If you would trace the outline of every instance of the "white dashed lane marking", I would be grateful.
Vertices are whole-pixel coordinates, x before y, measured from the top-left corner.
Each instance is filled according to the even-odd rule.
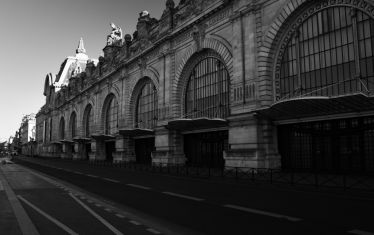
[[[162,233],[154,229],[150,228],[148,229],[147,230],[147,231],[152,233],[155,234],[160,234]]]
[[[40,209],[30,202],[22,197],[23,196],[18,195],[18,198],[26,204],[32,208],[40,214],[42,215],[49,220],[62,229],[66,232],[71,235],[77,235],[79,234],[75,232],[71,229],[62,223],[45,212]]]
[[[280,214],[264,211],[256,209],[248,208],[235,205],[233,205],[227,204],[229,205],[224,205],[224,207],[238,210],[255,214],[257,214],[272,217],[280,219],[284,219],[288,220],[292,222],[298,222],[302,220],[302,219],[294,217],[292,217]]]
[[[99,177],[94,175],[88,174],[86,174],[86,176],[94,178],[98,178]]]
[[[352,234],[361,235],[374,235],[374,233],[369,232],[355,229],[355,230],[348,231],[348,233]]]
[[[187,199],[197,201],[204,201],[204,199],[199,198],[186,195],[180,194],[169,192],[162,192],[165,194],[176,197]]]
[[[128,221],[133,224],[138,226],[142,224],[141,223],[133,220]]]
[[[116,214],[117,217],[121,218],[125,218],[125,216],[120,214]]]
[[[112,225],[102,217],[96,213],[89,207],[82,202],[76,197],[72,194],[69,195],[79,204],[91,214],[115,234],[118,235],[123,235],[123,233],[121,232]]]
[[[135,184],[128,184],[126,185],[132,187],[146,190],[150,190],[152,188],[144,186]]]
[[[120,183],[120,181],[108,178],[101,178],[104,180],[115,183]]]

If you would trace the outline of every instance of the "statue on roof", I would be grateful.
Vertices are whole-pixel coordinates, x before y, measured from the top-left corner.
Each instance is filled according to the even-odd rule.
[[[110,35],[108,35],[107,40],[107,44],[108,46],[113,45],[121,45],[123,36],[122,31],[122,29],[114,24],[115,23],[111,23],[111,25],[112,31]]]

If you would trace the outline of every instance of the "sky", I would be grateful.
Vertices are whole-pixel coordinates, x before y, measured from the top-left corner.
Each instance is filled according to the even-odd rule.
[[[112,22],[121,27],[124,34],[134,34],[139,13],[144,10],[149,11],[151,17],[160,18],[165,7],[165,0],[27,0],[1,0],[0,15],[0,114],[0,142],[5,141],[17,131],[20,126],[21,120],[24,115],[38,112],[45,101],[43,94],[44,79],[48,73],[58,73],[61,64],[67,56],[74,56],[80,38],[83,38],[87,55],[91,58],[99,58],[106,43],[106,37],[111,32],[110,23]],[[180,0],[174,0],[177,6]]]

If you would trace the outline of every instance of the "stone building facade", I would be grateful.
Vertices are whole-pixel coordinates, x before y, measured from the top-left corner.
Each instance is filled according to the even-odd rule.
[[[236,167],[324,169],[351,169],[374,170],[373,101],[371,95],[373,90],[374,4],[372,0],[183,0],[176,7],[172,0],[168,0],[162,17],[158,19],[151,18],[148,12],[140,13],[135,34],[123,36],[120,28],[112,24],[112,32],[108,37],[103,56],[96,61],[88,59],[81,40],[76,56],[67,58],[63,63],[57,75],[48,74],[45,81],[44,92],[46,103],[37,115],[37,138],[39,155],[62,158],[171,164],[186,164],[217,167]]]
[[[36,129],[36,121],[35,114],[31,114],[29,115],[25,115],[22,119],[21,125],[19,130],[20,136],[21,153],[24,155],[33,155],[35,149]]]

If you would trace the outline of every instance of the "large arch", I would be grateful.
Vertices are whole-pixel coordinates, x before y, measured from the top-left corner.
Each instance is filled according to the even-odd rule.
[[[120,115],[119,110],[119,105],[118,98],[112,93],[110,93],[110,94],[106,96],[102,109],[101,115],[101,119],[102,129],[105,134],[115,134],[116,130],[118,131],[119,117]]]
[[[192,72],[199,63],[203,60],[207,58],[213,58],[220,62],[222,67],[228,72],[228,81],[230,85],[232,77],[229,68],[225,62],[225,61],[219,53],[214,50],[210,49],[204,49],[192,55],[187,62],[185,67],[184,67],[177,84],[173,93],[173,102],[175,110],[173,110],[175,115],[178,117],[183,117],[186,107],[185,97],[188,87],[189,79]],[[230,93],[230,89],[228,92]]]
[[[94,109],[92,104],[90,103],[88,103],[85,108],[84,110],[82,122],[83,131],[83,135],[86,137],[90,138],[93,132],[94,118]]]
[[[154,76],[152,77],[146,76],[139,79],[138,80],[132,90],[130,98],[130,102],[128,106],[129,109],[127,117],[128,124],[129,124],[133,127],[137,126],[136,125],[136,121],[137,103],[138,98],[141,93],[144,86],[148,84],[152,84],[156,90],[157,96],[158,99],[159,90],[158,81]]]
[[[181,102],[180,97],[181,92],[184,90],[183,84],[185,79],[186,73],[186,67],[194,56],[204,51],[209,50],[216,52],[224,63],[230,75],[230,80],[234,79],[233,78],[233,61],[232,48],[228,48],[225,44],[216,39],[210,38],[205,38],[200,47],[200,48],[195,44],[189,48],[183,57],[180,64],[178,65],[172,87],[171,100],[173,115],[180,116],[182,111],[184,107]],[[232,83],[232,81],[229,82]]]
[[[278,84],[275,84],[275,80],[280,67],[280,62],[282,59],[284,50],[295,31],[302,22],[317,11],[326,8],[338,6],[345,6],[357,9],[367,14],[372,17],[374,17],[374,4],[366,0],[348,1],[327,0],[323,1],[303,0],[289,0],[279,11],[276,18],[273,21],[264,35],[263,42],[259,49],[258,65],[259,69],[259,80],[268,82],[259,91],[261,96],[270,98],[266,100],[261,100],[262,104],[267,106],[270,105],[277,100],[276,93]],[[273,91],[271,95],[269,96],[269,90]]]
[[[77,115],[75,111],[73,111],[70,116],[69,123],[69,130],[70,138],[72,139],[78,135],[77,128]]]
[[[65,129],[65,120],[63,116],[60,118],[59,129],[59,133],[58,135],[60,140],[64,140],[66,137],[65,132],[66,134]]]

